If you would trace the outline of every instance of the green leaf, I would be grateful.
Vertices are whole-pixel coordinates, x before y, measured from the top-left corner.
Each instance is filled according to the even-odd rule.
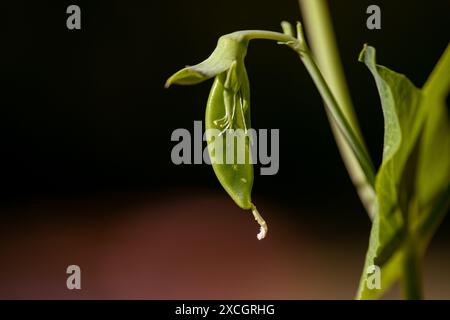
[[[422,90],[417,89],[407,78],[375,63],[375,48],[365,46],[359,58],[366,64],[374,77],[378,88],[383,110],[385,125],[383,160],[377,175],[375,188],[377,194],[376,211],[369,242],[369,247],[357,297],[363,299],[377,298],[383,293],[401,276],[405,278],[409,269],[413,270],[415,266],[407,266],[412,249],[417,257],[422,258],[433,234],[445,214],[450,202],[450,121],[444,101],[450,90],[450,45],[445,52]],[[368,276],[366,272],[369,265],[378,265],[381,269],[381,286],[380,290],[367,288]]]
[[[383,111],[385,130],[384,138],[383,159],[376,178],[375,189],[377,195],[376,204],[376,215],[373,223],[365,265],[362,275],[358,294],[358,298],[363,299],[378,298],[397,279],[401,269],[400,265],[402,258],[401,244],[405,236],[407,227],[412,216],[410,204],[413,197],[414,191],[410,186],[415,180],[414,176],[416,171],[417,163],[417,142],[420,136],[424,121],[424,110],[421,106],[422,94],[404,75],[401,75],[375,63],[375,48],[367,46],[363,49],[359,60],[364,62],[374,76],[380,97]],[[381,289],[369,289],[367,285],[367,268],[372,265],[381,267]]]

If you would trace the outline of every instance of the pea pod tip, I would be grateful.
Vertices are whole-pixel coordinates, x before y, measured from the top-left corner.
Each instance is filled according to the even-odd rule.
[[[268,227],[267,224],[258,211],[256,207],[252,204],[251,208],[253,215],[255,219],[258,223],[260,227],[260,230],[258,234],[257,235],[257,239],[260,240],[264,239],[266,236],[268,231]]]

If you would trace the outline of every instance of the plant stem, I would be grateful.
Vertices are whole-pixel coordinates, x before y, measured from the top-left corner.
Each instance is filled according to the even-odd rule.
[[[330,86],[330,88],[343,110],[343,112],[348,119],[354,129],[361,136],[359,127],[353,107],[348,87],[346,81],[335,36],[333,29],[330,13],[327,4],[326,0],[299,0],[299,4],[301,8],[305,29],[309,37],[309,44],[319,67]]]
[[[344,115],[357,136],[364,142],[351,101],[350,95],[345,78],[341,61],[334,34],[330,15],[327,4],[325,0],[299,0],[299,4],[302,10],[303,17],[314,56],[321,71]],[[345,138],[337,127],[329,113],[327,113],[336,142],[345,166],[363,204],[372,220],[374,215],[374,203],[376,195],[373,187],[366,179],[363,171]]]
[[[417,242],[409,238],[405,246],[403,262],[403,269],[402,276],[401,280],[404,298],[410,300],[419,300],[423,298],[423,294],[421,274],[421,255],[418,249]]]
[[[445,100],[450,90],[450,77],[448,77],[448,71],[450,68],[450,44],[449,44],[436,65],[426,82],[423,89],[428,95],[435,97],[435,99],[440,99]]]
[[[302,27],[299,22],[297,25],[297,38],[292,37],[290,34],[285,34],[276,32],[260,30],[250,30],[238,31],[228,35],[234,37],[240,41],[248,41],[254,39],[262,39],[279,41],[279,43],[287,45],[299,54],[300,58],[305,66],[323,99],[325,103],[328,113],[344,138],[354,155],[365,176],[365,182],[374,189],[375,177],[375,171],[370,157],[360,135],[354,132],[355,130],[348,121],[316,64],[306,43],[303,33]],[[287,30],[287,23],[284,21],[283,29]]]
[[[285,42],[296,41],[296,38],[292,37],[292,36],[277,32],[262,30],[244,30],[240,31],[237,31],[227,35],[229,36],[234,37],[240,41],[247,40],[259,39],[272,40],[280,42]]]
[[[421,239],[420,250],[423,254],[426,250],[426,249],[434,234],[444,218],[450,206],[450,183],[443,192],[437,199],[434,206],[428,214],[418,222],[413,231],[417,238]]]
[[[423,297],[421,291],[422,287],[420,281],[420,258],[424,255],[429,244],[436,230],[444,218],[450,206],[450,183],[446,188],[436,199],[434,205],[428,214],[418,221],[416,225],[412,226],[411,233],[415,236],[416,242],[412,252],[409,253],[409,258],[405,257],[404,262],[404,269],[405,273],[403,281],[403,288],[406,299],[419,299]],[[443,103],[450,90],[450,79],[448,76],[448,71],[450,68],[450,46],[449,44],[423,87],[424,94],[434,99]]]
[[[365,174],[366,179],[370,186],[374,187],[375,179],[374,168],[370,157],[360,137],[355,133],[354,129],[347,120],[342,110],[339,106],[334,96],[313,59],[309,51],[304,52],[299,52],[300,57],[320,93],[334,122],[340,130],[340,132],[343,136],[358,160],[362,170]]]

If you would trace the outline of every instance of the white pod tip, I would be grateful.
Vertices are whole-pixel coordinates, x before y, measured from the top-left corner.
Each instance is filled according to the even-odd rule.
[[[260,240],[264,239],[267,234],[268,230],[267,224],[262,217],[254,205],[252,203],[252,207],[251,209],[254,217],[260,226],[260,230],[258,234],[257,235],[257,239]]]

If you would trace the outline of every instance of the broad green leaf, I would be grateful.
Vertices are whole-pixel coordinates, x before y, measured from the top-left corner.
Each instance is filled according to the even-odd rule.
[[[359,58],[368,66],[376,81],[382,105],[385,123],[385,130],[383,160],[376,179],[377,207],[369,242],[369,247],[357,297],[363,299],[377,298],[388,289],[399,277],[404,270],[404,251],[403,247],[406,237],[412,237],[419,240],[416,250],[422,257],[430,239],[443,217],[450,202],[450,122],[445,104],[445,100],[450,90],[450,46],[449,46],[422,90],[415,88],[407,78],[375,63],[375,48],[365,47]],[[368,289],[366,268],[371,265],[381,266],[381,290]]]
[[[385,129],[383,155],[382,163],[376,178],[375,189],[377,196],[376,205],[377,209],[371,232],[368,251],[357,298],[364,299],[376,298],[389,288],[400,272],[401,252],[400,248],[408,221],[411,217],[410,210],[410,199],[412,199],[414,190],[408,186],[414,183],[417,163],[417,144],[424,121],[424,111],[421,107],[422,93],[403,75],[376,64],[375,59],[375,48],[367,46],[363,50],[359,59],[364,62],[373,75],[379,92],[383,112]],[[367,285],[367,268],[372,265],[381,267],[381,289],[369,289]]]

